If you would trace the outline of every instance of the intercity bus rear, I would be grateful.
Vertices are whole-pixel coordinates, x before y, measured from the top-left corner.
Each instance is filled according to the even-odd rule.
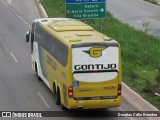
[[[90,43],[76,44],[72,45],[72,49],[71,54],[73,56],[68,58],[72,58],[68,65],[71,67],[71,71],[72,71],[68,80],[68,96],[68,100],[63,102],[64,104],[67,108],[72,109],[99,109],[104,108],[119,107],[121,103],[121,81],[122,77],[121,62],[121,57],[120,46],[118,43],[114,42],[105,42],[101,43]]]

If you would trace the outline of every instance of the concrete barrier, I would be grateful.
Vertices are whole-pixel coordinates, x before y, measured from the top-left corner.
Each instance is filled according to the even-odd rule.
[[[48,18],[48,16],[46,12],[41,4],[39,0],[34,0],[36,6],[40,17],[43,18]]]
[[[135,106],[135,108],[139,111],[159,111],[157,108],[152,105],[147,101],[144,99],[138,94],[129,87],[124,83],[122,85],[122,97],[123,95],[125,99],[133,106]]]

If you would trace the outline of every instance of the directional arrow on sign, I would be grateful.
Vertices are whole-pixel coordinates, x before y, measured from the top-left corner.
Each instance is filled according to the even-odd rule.
[[[104,9],[102,8],[99,10],[102,12],[104,12]]]

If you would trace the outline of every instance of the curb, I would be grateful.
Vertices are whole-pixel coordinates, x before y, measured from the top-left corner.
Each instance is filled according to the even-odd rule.
[[[124,83],[122,83],[122,96],[124,96],[128,102],[129,103],[133,106],[135,106],[135,108],[139,111],[159,111],[157,108],[152,105],[147,101],[140,96],[139,94],[134,91]],[[43,7],[39,1],[40,0],[34,0],[38,10],[38,12],[40,16],[40,17],[44,18],[48,18],[48,16],[46,12]],[[153,118],[149,118],[147,119],[153,120]]]
[[[147,101],[140,96],[139,94],[134,91],[124,83],[122,83],[122,96],[124,96],[129,103],[133,106],[135,106],[135,108],[139,111],[159,111],[157,108],[152,105]],[[134,102],[129,102],[132,101]]]
[[[48,16],[46,12],[41,4],[39,0],[34,0],[38,13],[41,19],[42,18],[48,18]]]

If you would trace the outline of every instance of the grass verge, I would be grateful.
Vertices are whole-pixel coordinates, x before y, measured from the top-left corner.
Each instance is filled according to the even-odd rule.
[[[157,1],[155,0],[143,0],[153,4],[158,5],[159,5]]]
[[[118,20],[114,18],[111,14],[108,13],[106,19],[103,19],[103,34],[105,34],[115,39],[121,44],[122,54],[123,77],[123,81],[134,90],[137,92],[144,98],[159,109],[160,111],[160,97],[153,95],[156,93],[160,93],[160,87],[158,81],[156,79],[158,76],[160,64],[160,39],[159,37],[155,37],[152,35],[148,35],[147,32],[143,32],[134,28],[129,26],[129,25],[122,23]],[[44,7],[49,17],[65,17],[65,1],[63,0],[40,0],[41,3]],[[98,20],[84,20],[82,21],[90,25],[99,32],[101,30],[100,25],[100,20],[96,19]]]

